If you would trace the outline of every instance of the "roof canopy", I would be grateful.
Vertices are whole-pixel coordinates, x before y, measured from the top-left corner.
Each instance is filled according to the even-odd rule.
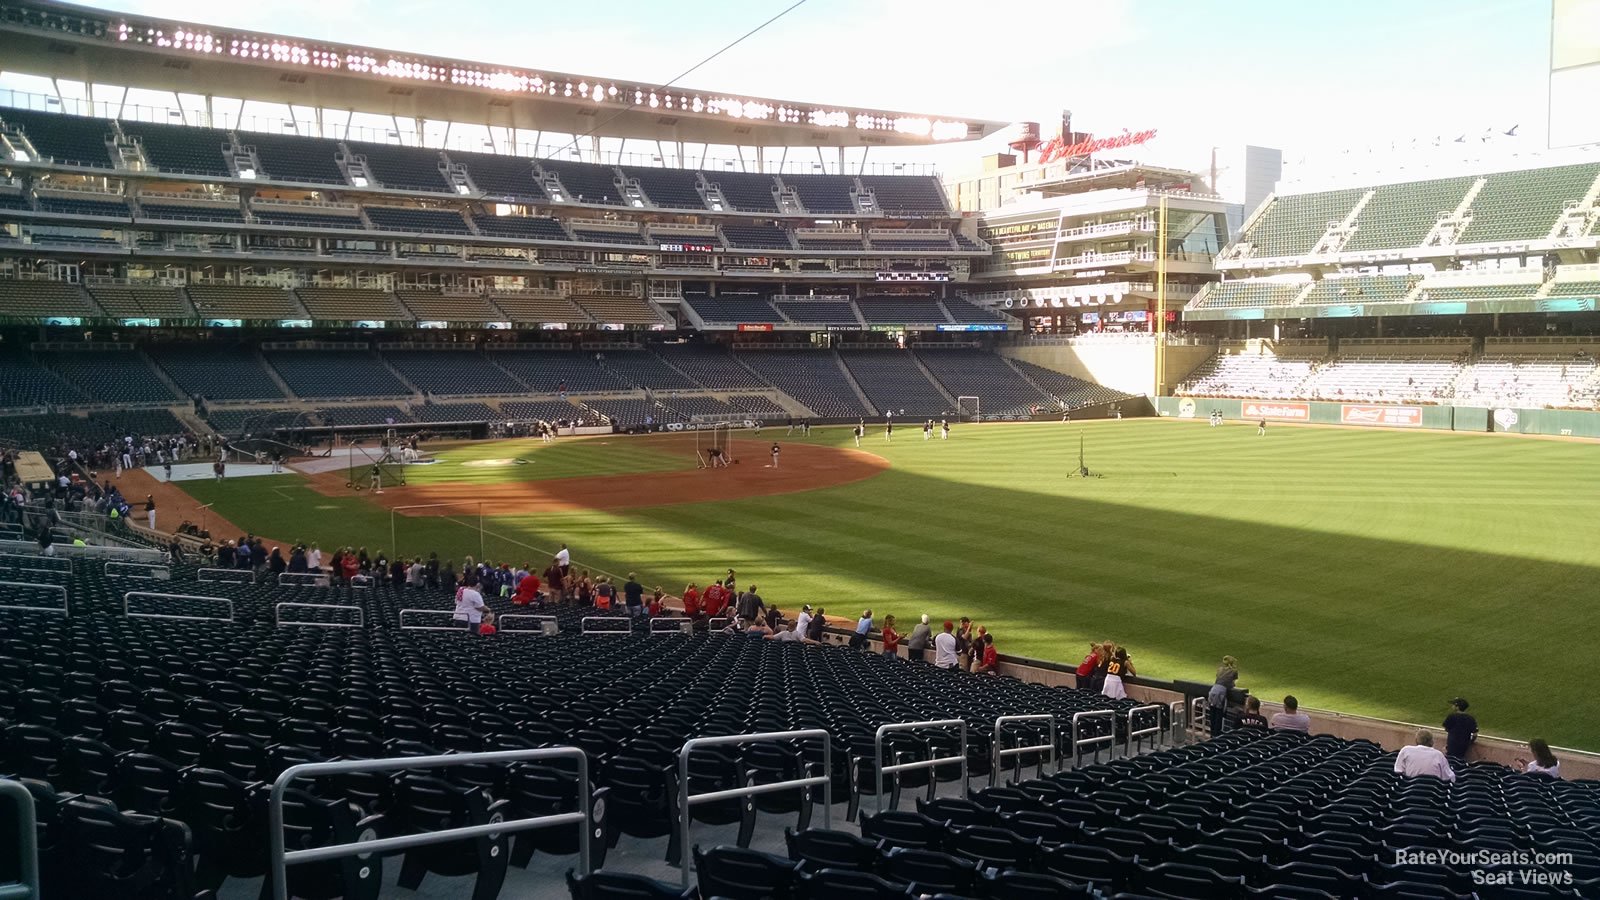
[[[1005,127],[1002,122],[770,99],[475,62],[128,15],[72,5],[24,0],[0,0],[0,57],[6,70],[64,79],[415,118],[598,136],[748,146],[915,146],[979,139]]]

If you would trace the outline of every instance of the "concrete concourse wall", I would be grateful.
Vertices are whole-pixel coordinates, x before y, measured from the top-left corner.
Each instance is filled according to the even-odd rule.
[[[1166,392],[1155,385],[1155,343],[1147,342],[1084,341],[1075,343],[1022,344],[997,348],[1002,355],[1106,386],[1129,394],[1154,396]],[[1169,345],[1166,352],[1168,390],[1215,353],[1215,346]]]

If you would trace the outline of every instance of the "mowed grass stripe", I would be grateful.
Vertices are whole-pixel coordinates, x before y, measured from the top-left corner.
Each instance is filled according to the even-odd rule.
[[[1156,677],[1208,680],[1223,652],[1244,660],[1244,684],[1265,697],[1295,692],[1306,704],[1435,723],[1448,697],[1466,693],[1489,732],[1549,738],[1560,745],[1600,747],[1600,729],[1579,674],[1590,660],[1590,600],[1599,564],[1592,499],[1600,485],[1600,446],[1442,434],[1271,426],[1263,438],[1250,427],[1143,420],[1111,423],[957,427],[950,442],[925,441],[903,428],[892,445],[870,436],[863,447],[888,459],[894,468],[868,481],[800,494],[609,512],[496,515],[488,529],[539,548],[571,543],[580,565],[639,572],[643,582],[677,592],[689,579],[703,585],[731,566],[785,610],[809,601],[844,619],[869,606],[911,622],[924,611],[938,619],[968,614],[996,631],[1003,651],[1075,663],[1088,639],[1114,638],[1129,646],[1140,669]],[[218,512],[266,533],[293,538],[292,524],[345,535],[368,528],[367,545],[388,543],[387,516],[343,515],[346,503],[306,493],[306,502],[339,505],[340,512],[307,524],[290,503],[252,504],[259,490],[242,479],[218,490]],[[628,439],[562,444],[564,470],[576,475],[610,474],[629,462]],[[477,551],[475,530],[421,520],[401,520],[402,542],[434,540],[451,556]],[[777,440],[850,446],[847,428]],[[1080,433],[1098,479],[1074,480]],[[491,469],[484,492],[525,473]],[[491,542],[491,550],[521,562],[532,551]],[[506,455],[503,443],[471,447],[484,458]],[[651,465],[646,441],[638,464]]]

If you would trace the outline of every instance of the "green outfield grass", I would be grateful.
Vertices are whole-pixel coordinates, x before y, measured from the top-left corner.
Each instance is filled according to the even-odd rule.
[[[622,438],[539,447],[522,442],[481,445],[466,451],[485,459],[526,455],[531,465],[477,471],[491,515],[488,556],[531,559],[565,541],[579,562],[678,590],[690,579],[703,585],[731,566],[786,611],[808,601],[850,619],[867,606],[908,624],[924,611],[939,619],[967,614],[994,631],[1001,652],[1076,663],[1089,639],[1111,638],[1129,647],[1140,673],[1208,682],[1223,653],[1240,657],[1243,686],[1269,699],[1293,692],[1307,705],[1436,724],[1451,696],[1467,695],[1486,733],[1546,738],[1559,745],[1600,749],[1600,723],[1586,679],[1593,657],[1600,562],[1600,446],[1588,443],[1397,431],[1276,427],[1260,438],[1252,426],[1133,419],[1124,422],[958,427],[947,444],[904,429],[892,445],[874,431],[864,446],[893,463],[883,475],[850,485],[776,497],[609,512],[542,514],[495,508],[494,483],[538,473],[595,474],[683,464]],[[233,522],[282,539],[389,546],[391,517],[357,497],[331,499],[311,492],[293,475],[183,485]],[[399,549],[478,554],[476,521],[400,520]],[[1073,479],[1081,434],[1097,479]],[[847,445],[847,429],[814,430],[810,442]],[[417,468],[412,480],[463,480]]]

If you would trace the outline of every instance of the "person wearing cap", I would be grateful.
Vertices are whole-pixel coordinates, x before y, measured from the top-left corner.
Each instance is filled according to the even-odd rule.
[[[796,620],[796,630],[801,636],[807,635],[812,618],[812,607],[808,604],[803,604]]]
[[[957,640],[954,632],[955,624],[947,619],[943,624],[943,630],[934,638],[935,654],[934,665],[943,669],[956,669],[959,664],[959,656],[957,650]]]
[[[1464,759],[1468,752],[1478,733],[1478,724],[1475,718],[1466,712],[1469,705],[1466,699],[1458,697],[1451,701],[1451,711],[1445,718],[1442,724],[1447,736],[1445,753],[1451,757]]]
[[[931,631],[928,614],[922,614],[919,622],[914,628],[906,642],[908,659],[919,662],[926,662],[928,645],[931,639]]]

